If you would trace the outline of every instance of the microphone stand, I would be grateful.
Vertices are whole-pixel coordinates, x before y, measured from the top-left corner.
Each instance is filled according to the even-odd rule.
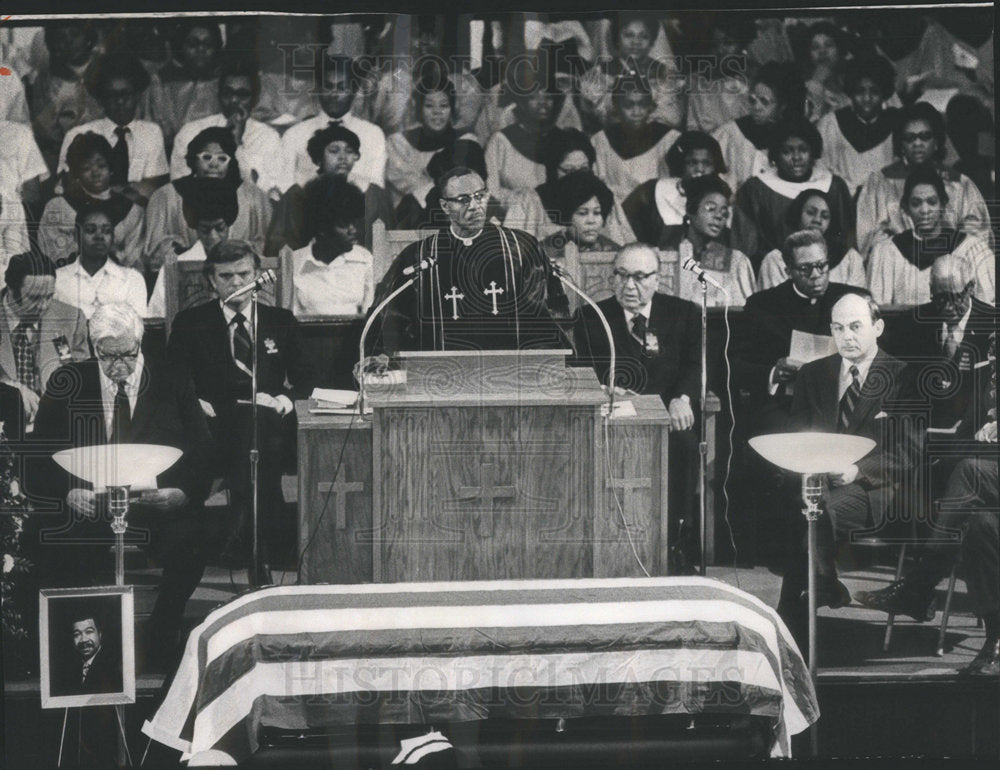
[[[610,420],[613,416],[615,396],[616,350],[610,326],[604,314],[595,302],[569,278],[564,269],[560,265],[552,264],[552,269],[556,276],[594,309],[603,327],[608,339],[610,354],[608,383],[609,401],[608,416]]]
[[[379,303],[369,315],[363,328],[359,343],[359,370],[358,375],[359,389],[358,402],[359,416],[363,421],[365,412],[365,374],[364,369],[366,337],[375,319],[395,297],[414,284],[417,277],[416,273],[388,295]]]
[[[698,278],[701,286],[701,366],[699,462],[700,482],[699,486],[700,542],[701,547],[700,560],[700,575],[706,577],[707,528],[706,523],[707,440],[707,298],[707,292],[708,284],[703,274],[699,274]]]
[[[251,301],[252,353],[251,362],[251,419],[252,423],[251,444],[249,455],[252,496],[251,502],[252,524],[251,584],[257,580],[260,565],[259,522],[259,501],[258,478],[259,451],[257,381],[258,357],[258,292],[256,288],[250,293]]]

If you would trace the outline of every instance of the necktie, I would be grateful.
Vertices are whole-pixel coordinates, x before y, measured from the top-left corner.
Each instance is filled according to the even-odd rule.
[[[945,358],[950,360],[954,357],[958,349],[957,332],[957,327],[953,327],[946,325],[942,335],[943,339],[942,348]]]
[[[130,435],[132,422],[131,415],[131,408],[126,390],[126,382],[122,380],[117,383],[117,390],[114,401],[111,437],[111,443],[121,443]]]
[[[91,662],[83,663],[81,674],[81,684],[85,684],[91,666]]]
[[[646,349],[646,342],[647,322],[645,316],[641,314],[638,314],[632,318],[632,334],[641,342],[644,352]]]
[[[848,387],[841,399],[839,407],[839,413],[838,430],[842,432],[848,428],[852,416],[861,394],[861,388],[859,380],[859,369],[855,366],[851,366],[849,370],[852,378],[852,382]]]
[[[129,152],[126,140],[126,135],[130,129],[118,125],[114,130],[117,140],[113,148],[112,157],[111,180],[113,185],[122,185],[126,184],[128,179],[129,157]]]
[[[246,373],[250,375],[252,363],[252,345],[250,336],[245,325],[246,317],[241,313],[236,313],[233,318],[234,329],[233,336],[233,353],[234,361],[238,367]]]
[[[33,391],[40,392],[39,374],[37,366],[36,349],[34,342],[35,328],[34,324],[28,323],[20,323],[15,329],[12,335],[12,343],[15,359],[17,380]]]

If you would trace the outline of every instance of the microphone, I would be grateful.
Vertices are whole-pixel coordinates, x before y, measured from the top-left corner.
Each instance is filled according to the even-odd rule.
[[[682,269],[686,270],[695,274],[699,281],[706,282],[717,288],[728,296],[728,291],[719,282],[706,272],[692,256],[688,256],[681,264]]]
[[[424,271],[432,267],[436,263],[436,259],[433,257],[429,259],[421,259],[419,263],[415,265],[413,265],[403,268],[402,275],[407,276],[411,276]]]
[[[550,267],[553,273],[559,278],[561,282],[572,290],[594,309],[603,327],[608,341],[610,357],[609,363],[608,382],[609,403],[608,412],[609,419],[614,417],[616,363],[616,349],[610,325],[605,315],[597,304],[590,296],[574,283],[563,266],[554,262],[550,262]]]
[[[273,284],[276,280],[276,274],[274,270],[270,269],[266,269],[252,282],[236,290],[224,299],[224,304],[228,304],[231,300],[260,289],[266,286]]]

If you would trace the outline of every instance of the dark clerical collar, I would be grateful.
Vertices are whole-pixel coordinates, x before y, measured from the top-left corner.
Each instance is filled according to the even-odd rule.
[[[873,121],[866,123],[859,119],[852,107],[848,106],[835,111],[835,115],[840,132],[857,153],[864,153],[882,144],[891,136],[898,120],[899,113],[897,109],[891,108],[884,109]]]
[[[623,159],[627,160],[644,154],[654,147],[670,130],[669,126],[656,122],[651,122],[634,129],[619,123],[609,125],[604,131],[609,144],[616,154]]]
[[[754,122],[750,116],[745,116],[736,120],[736,124],[745,138],[753,144],[756,149],[761,150],[766,150],[769,145],[771,133],[774,127],[772,124],[760,125]]]
[[[903,257],[912,264],[921,270],[929,268],[938,257],[952,253],[964,240],[967,234],[948,228],[942,228],[941,232],[933,238],[918,238],[912,229],[893,236],[892,241]]]

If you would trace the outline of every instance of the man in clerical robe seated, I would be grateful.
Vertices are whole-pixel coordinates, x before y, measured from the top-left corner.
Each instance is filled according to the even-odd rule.
[[[669,508],[672,522],[671,573],[692,573],[694,563],[699,560],[695,498],[698,480],[698,435],[696,411],[700,409],[701,355],[701,333],[700,310],[694,303],[657,291],[660,265],[656,250],[645,244],[634,243],[624,247],[617,255],[612,274],[615,295],[598,303],[611,328],[616,354],[615,385],[636,393],[659,395],[669,412],[671,431],[669,453]],[[594,368],[602,382],[607,383],[610,355],[608,340],[597,313],[586,305],[577,315],[574,338],[579,361]]]
[[[525,233],[485,222],[489,192],[481,175],[466,167],[454,167],[437,181],[442,207],[449,221],[428,237],[405,248],[394,261],[376,291],[375,307],[410,276],[415,267],[416,284],[391,301],[369,342],[369,350],[391,352],[402,350],[501,350],[569,348],[568,341],[552,317],[548,308],[566,304],[566,297],[536,239]]]

